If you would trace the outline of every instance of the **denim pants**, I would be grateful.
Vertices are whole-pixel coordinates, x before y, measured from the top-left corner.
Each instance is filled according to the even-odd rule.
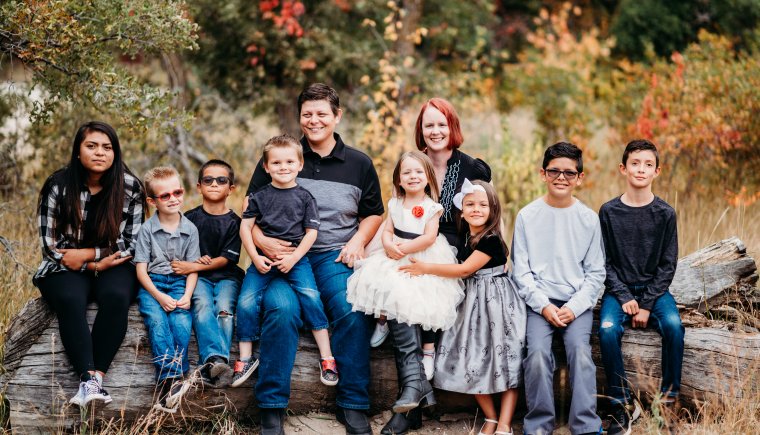
[[[200,362],[204,363],[211,357],[222,357],[229,363],[229,355],[234,325],[234,316],[240,288],[240,282],[233,279],[223,279],[215,281],[200,277],[198,281],[192,297],[192,306],[193,326],[198,345]]]
[[[335,262],[340,250],[307,254],[323,302],[332,327],[331,345],[340,374],[336,397],[337,406],[349,409],[369,409],[369,399],[368,390],[370,379],[369,352],[370,318],[361,313],[352,311],[352,307],[346,300],[347,281],[353,270],[342,263]],[[258,380],[254,389],[259,408],[287,408],[290,392],[290,383],[299,337],[299,329],[302,324],[299,300],[282,277],[274,278],[262,298],[263,320],[260,347],[260,360]]]
[[[624,324],[630,323],[632,317],[624,312],[620,303],[613,295],[605,293],[602,300],[599,334],[602,359],[607,381],[607,395],[612,398],[613,403],[629,403],[631,396],[630,386],[626,377],[621,348],[622,337],[624,333]],[[675,301],[671,294],[667,291],[657,298],[651,310],[648,326],[653,326],[662,337],[662,354],[661,358],[662,376],[661,391],[665,396],[676,397],[680,390],[681,376],[684,348],[684,330]],[[631,290],[635,296],[643,290],[643,286],[630,286]]]
[[[542,315],[528,308],[526,333],[527,355],[524,361],[524,384],[528,411],[524,418],[524,434],[551,434],[555,425],[555,411],[553,381],[556,366],[552,346],[553,335],[556,331],[562,335],[567,359],[567,364],[572,392],[569,421],[569,427],[572,434],[597,433],[601,427],[601,420],[596,413],[596,367],[592,359],[590,341],[593,316],[591,309],[584,312],[564,328],[558,328],[548,323]],[[560,308],[565,302],[550,300]]]
[[[137,298],[140,312],[148,331],[156,374],[157,380],[161,381],[168,378],[180,377],[189,370],[189,362],[187,350],[192,328],[192,316],[190,311],[178,307],[169,312],[164,311],[159,302],[144,288],[140,288]],[[186,276],[171,274],[172,275],[148,274],[157,289],[175,299],[180,299],[185,292]]]
[[[277,277],[283,277],[296,294],[301,308],[302,316],[305,325],[308,329],[315,330],[325,329],[329,326],[328,321],[308,258],[304,255],[292,268],[286,275],[273,267],[267,274],[261,274],[253,264],[249,266],[242,284],[238,301],[237,324],[237,336],[240,341],[258,341],[261,337],[261,316],[262,296],[272,280]]]

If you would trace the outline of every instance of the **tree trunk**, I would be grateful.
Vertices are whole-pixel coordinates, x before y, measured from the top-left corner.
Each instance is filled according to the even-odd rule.
[[[76,393],[78,380],[70,365],[60,342],[57,321],[42,299],[31,300],[12,321],[7,331],[4,347],[4,373],[0,376],[10,408],[11,426],[16,433],[41,432],[76,429],[84,418],[88,421],[124,420],[130,422],[144,417],[146,422],[168,417],[150,409],[154,401],[154,373],[146,331],[136,306],[131,306],[127,334],[103,384],[115,400],[108,407],[96,407],[93,413],[81,414],[76,406],[68,405],[68,399]],[[760,333],[743,333],[713,328],[686,328],[681,399],[689,400],[708,396],[731,399],[760,389],[760,378],[749,375],[760,368]],[[739,239],[730,239],[704,249],[681,260],[676,275],[674,295],[679,302],[693,293],[719,295],[717,289],[734,288],[734,282],[750,282],[757,279],[754,261],[750,264]],[[304,333],[301,338],[291,381],[290,410],[295,413],[335,409],[335,389],[320,384],[318,370],[318,351],[310,334]],[[624,363],[632,384],[646,394],[659,391],[661,340],[655,331],[627,330],[623,338]],[[190,392],[182,408],[182,416],[197,419],[208,418],[225,410],[234,414],[255,414],[257,410],[252,390],[253,380],[240,388],[210,389],[199,386]],[[391,344],[387,343],[380,348],[372,350],[370,394],[373,413],[389,409],[395,399],[397,387]],[[475,411],[473,397],[440,391],[437,395],[439,413],[461,410]],[[602,393],[605,385],[598,342],[595,332],[592,336],[592,353],[598,369],[598,391]],[[726,274],[738,277],[736,281],[727,282],[720,273],[708,273],[712,267],[722,267]],[[197,361],[197,347],[193,338],[189,349],[191,363]],[[90,323],[95,319],[96,307],[92,303],[87,312]],[[699,289],[690,292],[676,286],[677,281]],[[235,343],[232,350],[233,359],[238,355]]]

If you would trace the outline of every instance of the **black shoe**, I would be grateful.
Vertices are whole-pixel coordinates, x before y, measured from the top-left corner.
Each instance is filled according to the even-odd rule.
[[[394,413],[392,417],[385,426],[381,430],[381,435],[401,435],[406,434],[408,430],[416,430],[421,428],[422,424],[422,417],[420,408],[416,408],[406,414]]]
[[[261,408],[260,412],[261,424],[261,435],[284,435],[284,428],[285,409],[281,408]]]
[[[345,426],[347,434],[356,435],[372,435],[371,427],[365,411],[359,410],[349,409],[338,407],[336,413],[336,417],[339,422]]]
[[[634,401],[634,404],[625,406],[616,406],[614,410],[610,415],[610,425],[607,431],[607,435],[630,435],[632,423],[641,415],[641,409],[638,402]]]
[[[209,362],[211,363],[210,374],[216,387],[220,388],[229,386],[232,381],[233,373],[233,369],[228,365],[228,361],[224,358],[219,356],[210,357]]]

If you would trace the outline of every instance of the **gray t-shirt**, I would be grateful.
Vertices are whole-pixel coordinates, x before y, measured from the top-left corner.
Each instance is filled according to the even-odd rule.
[[[605,262],[600,223],[597,214],[578,200],[571,207],[557,208],[550,206],[540,197],[520,210],[516,219],[512,247],[513,275],[519,293],[529,307],[538,313],[550,303],[549,299],[561,300],[577,317],[594,306],[604,286],[605,274]]]
[[[307,228],[318,229],[320,224],[319,216],[316,199],[309,191],[298,185],[292,188],[280,189],[270,184],[249,196],[248,206],[243,215],[243,219],[255,218],[257,224],[265,236],[289,241],[295,245],[299,244],[303,238]]]
[[[158,213],[154,213],[141,227],[136,240],[134,263],[148,263],[148,273],[167,275],[173,274],[170,262],[175,259],[185,261],[193,262],[200,258],[199,238],[197,229],[193,223],[183,215],[181,215],[180,224],[174,232],[170,233],[163,229],[158,219]]]

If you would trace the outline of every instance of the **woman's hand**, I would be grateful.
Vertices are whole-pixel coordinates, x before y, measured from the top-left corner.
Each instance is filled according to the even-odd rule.
[[[101,259],[97,264],[98,271],[103,271],[113,267],[117,266],[130,260],[132,256],[121,257],[120,251]]]
[[[159,293],[156,299],[164,310],[166,312],[170,312],[174,310],[178,306],[178,302],[174,299],[168,295],[164,293]]]
[[[362,241],[357,239],[356,237],[352,237],[352,238],[341,250],[339,255],[334,262],[342,262],[349,267],[353,267],[355,261],[360,260],[364,258],[364,245]]]
[[[85,262],[92,260],[92,249],[58,249],[57,251],[64,255],[61,260],[61,264],[70,270],[75,271],[80,271]]]
[[[255,240],[257,245],[265,255],[266,257],[277,260],[281,259],[285,256],[292,253],[295,249],[291,242],[281,240],[274,238],[267,237],[262,235],[260,238],[256,237]]]
[[[409,259],[412,264],[405,265],[400,267],[399,271],[408,273],[413,276],[417,276],[421,275],[426,274],[426,263],[419,263],[415,258],[411,257]]]

